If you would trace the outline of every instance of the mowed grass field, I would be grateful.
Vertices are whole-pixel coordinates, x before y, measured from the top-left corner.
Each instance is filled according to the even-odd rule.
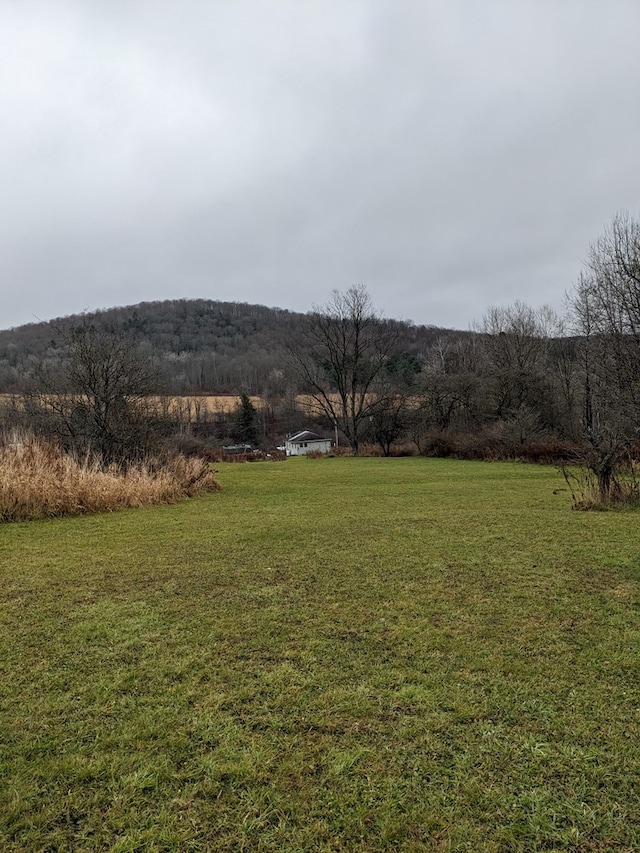
[[[550,467],[445,460],[338,458],[219,466],[221,492],[175,506],[0,527],[1,604],[0,847],[3,851],[601,851],[640,850],[640,517],[637,512],[575,513],[561,476]]]

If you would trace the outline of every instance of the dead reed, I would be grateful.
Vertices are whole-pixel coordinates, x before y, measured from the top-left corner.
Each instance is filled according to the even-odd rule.
[[[23,436],[0,447],[0,521],[5,522],[110,511],[126,507],[135,507],[174,502],[219,488],[214,472],[205,460],[180,456],[174,456],[160,462],[154,460],[121,468],[114,465],[104,470],[97,459],[88,457],[80,462],[53,444],[32,436]]]

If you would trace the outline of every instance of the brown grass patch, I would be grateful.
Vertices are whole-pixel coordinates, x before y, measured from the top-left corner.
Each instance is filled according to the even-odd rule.
[[[153,460],[122,469],[115,466],[103,469],[98,460],[88,458],[80,462],[48,441],[29,436],[0,448],[0,522],[21,521],[41,518],[109,511],[124,508],[174,502],[219,488],[214,472],[205,460],[175,456],[161,462]]]

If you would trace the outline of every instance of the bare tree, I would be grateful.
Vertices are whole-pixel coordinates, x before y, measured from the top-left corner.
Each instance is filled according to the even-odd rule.
[[[308,315],[304,347],[288,346],[292,366],[303,388],[313,399],[319,411],[343,432],[354,454],[358,453],[362,435],[369,420],[382,407],[385,394],[377,384],[397,343],[397,325],[383,320],[375,311],[368,293],[363,286],[353,286],[345,292],[334,291],[328,304]]]
[[[586,462],[597,478],[601,500],[612,499],[616,478],[616,470],[632,445],[638,441],[640,421],[640,222],[624,212],[616,215],[600,237],[591,245],[583,273],[570,297],[571,314],[577,331],[582,339],[583,403],[583,435],[590,447]]]
[[[549,371],[549,352],[552,338],[561,332],[561,321],[547,305],[537,310],[521,302],[517,301],[510,306],[489,308],[479,329],[485,352],[484,369],[494,408],[494,416],[516,427],[516,431],[522,441],[549,428],[553,406],[553,390],[551,386]]]
[[[33,385],[26,404],[33,418],[50,431],[55,431],[64,443],[75,450],[94,453],[106,463],[127,461],[145,456],[155,438],[148,410],[148,398],[157,388],[157,375],[153,362],[120,331],[100,328],[90,316],[70,325],[60,324],[53,327],[66,351],[66,359],[62,368],[51,373],[42,365],[35,371]]]
[[[406,433],[410,420],[410,409],[407,395],[404,391],[386,396],[380,406],[370,418],[369,429],[371,436],[380,447],[384,456],[389,458],[393,445]]]

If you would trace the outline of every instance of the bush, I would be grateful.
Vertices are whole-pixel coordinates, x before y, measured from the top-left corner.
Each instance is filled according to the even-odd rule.
[[[547,464],[561,464],[570,462],[576,459],[577,455],[581,452],[581,448],[572,442],[557,440],[551,440],[543,442],[532,442],[524,445],[519,448],[516,455],[518,459],[523,461]]]
[[[640,506],[640,481],[638,477],[638,462],[630,455],[625,461],[618,464],[612,473],[606,491],[603,491],[602,485],[595,470],[584,461],[571,467],[563,463],[559,466],[572,495],[574,510],[602,510],[632,508]]]
[[[177,455],[129,465],[125,468],[114,465],[104,468],[100,459],[88,457],[81,461],[66,453],[53,443],[31,436],[11,440],[0,449],[0,521],[6,522],[116,510],[122,508],[174,502],[219,488],[214,472],[205,460]]]
[[[286,459],[286,455],[283,451],[275,450],[267,452],[258,449],[247,453],[229,453],[218,447],[219,448],[211,448],[204,454],[209,461],[214,462],[223,462],[240,463],[264,461],[282,461]]]
[[[421,448],[424,455],[432,457],[487,461],[498,460],[513,460],[549,464],[562,464],[576,459],[581,451],[579,446],[571,442],[556,439],[540,440],[517,445],[512,442],[502,421],[480,428],[477,432],[434,431],[425,435],[422,441]]]
[[[510,458],[509,450],[505,442],[499,425],[492,425],[476,432],[434,431],[425,435],[421,443],[421,448],[423,455],[431,457],[446,458],[450,457],[465,460],[493,460]]]

